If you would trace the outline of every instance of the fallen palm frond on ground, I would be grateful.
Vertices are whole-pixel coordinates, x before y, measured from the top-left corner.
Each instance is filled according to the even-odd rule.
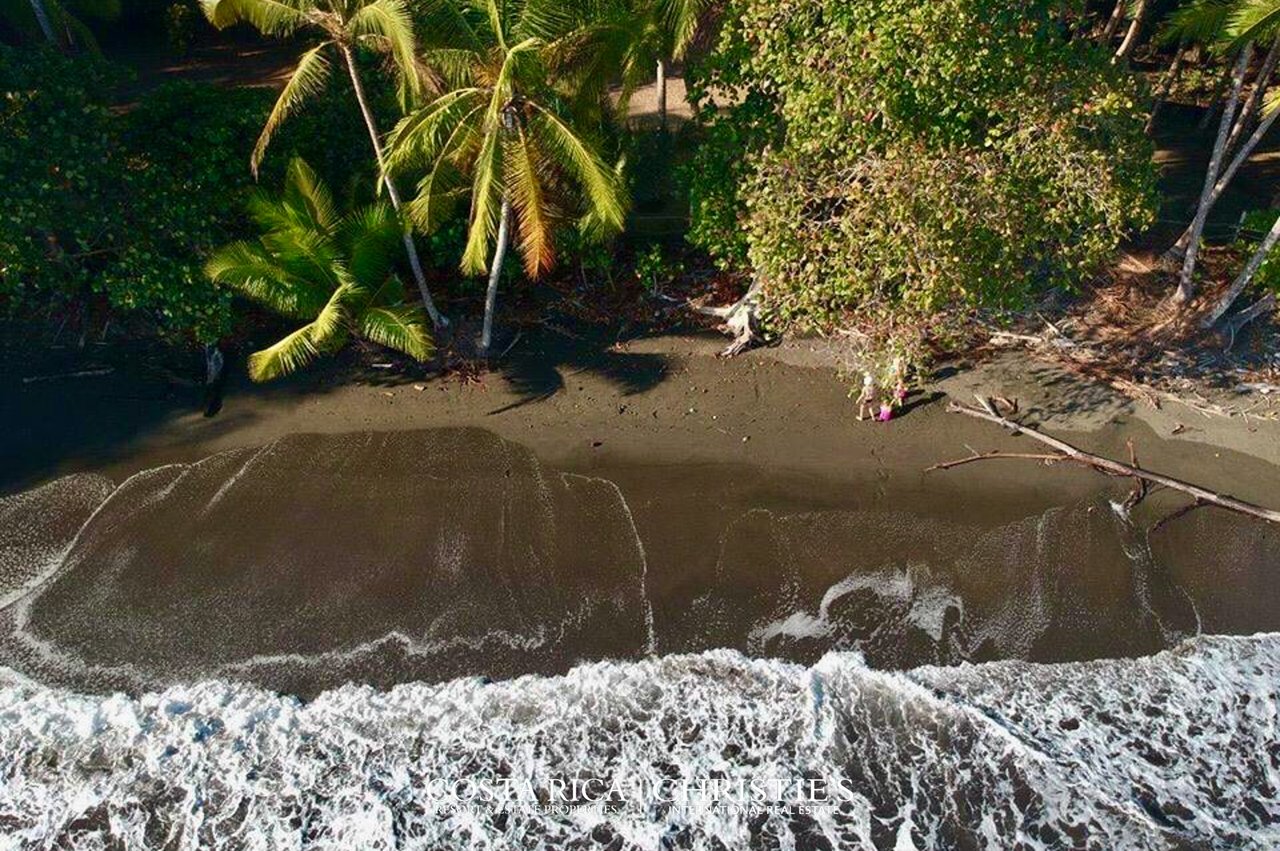
[[[1204,505],[1213,505],[1232,511],[1280,524],[1280,511],[1268,509],[1167,476],[1141,469],[1135,458],[1128,464],[1085,452],[1067,443],[1015,422],[999,414],[991,401],[979,396],[980,409],[953,402],[948,405],[948,412],[962,414],[993,423],[1053,448],[1054,453],[1006,453],[998,451],[974,453],[970,457],[932,465],[925,472],[949,469],[969,463],[998,459],[1038,460],[1048,463],[1062,462],[1079,464],[1109,475],[1136,480],[1139,484],[1126,506],[1131,508],[1148,495],[1147,485],[1154,485],[1193,496],[1195,502],[1179,513]]]

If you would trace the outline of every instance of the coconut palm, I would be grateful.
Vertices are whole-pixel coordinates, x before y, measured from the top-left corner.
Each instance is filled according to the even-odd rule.
[[[627,23],[631,36],[622,64],[623,98],[624,102],[639,85],[648,81],[650,70],[657,66],[657,103],[660,125],[664,130],[667,126],[667,79],[669,62],[683,60],[696,35],[702,22],[712,5],[712,0],[633,0],[631,21]]]
[[[391,203],[399,211],[403,202],[395,184],[386,175],[383,144],[365,91],[356,58],[356,50],[364,46],[387,55],[397,75],[402,105],[408,106],[420,92],[420,79],[415,63],[415,38],[411,18],[403,0],[201,0],[202,9],[210,22],[220,29],[244,21],[268,36],[292,36],[301,29],[318,35],[320,40],[304,52],[271,111],[251,155],[251,167],[255,175],[273,135],[285,121],[309,99],[322,91],[331,71],[330,54],[337,53],[348,75]],[[407,228],[401,238],[424,305],[436,329],[447,324],[434,305],[411,232]]]
[[[354,335],[425,361],[434,351],[420,306],[405,304],[405,291],[389,263],[404,228],[398,214],[386,204],[376,203],[340,217],[330,194],[306,163],[296,158],[288,164],[283,195],[275,199],[259,193],[250,203],[250,215],[265,233],[257,240],[236,242],[217,250],[205,267],[209,278],[287,317],[306,323],[273,345],[249,357],[249,373],[256,382],[270,380],[298,370],[320,354],[338,349]]]
[[[0,0],[0,20],[22,39],[33,41],[41,40],[59,47],[82,47],[97,52],[97,43],[83,19],[104,21],[116,18],[120,12],[120,0]]]
[[[1202,28],[1216,28],[1219,47],[1237,53],[1232,73],[1233,83],[1222,118],[1195,216],[1189,226],[1165,256],[1170,260],[1182,259],[1179,285],[1174,297],[1176,303],[1187,303],[1194,293],[1194,275],[1199,253],[1199,246],[1209,214],[1233,177],[1259,144],[1276,119],[1275,110],[1270,107],[1264,111],[1264,120],[1224,168],[1224,161],[1233,140],[1239,138],[1249,117],[1248,112],[1260,103],[1265,88],[1280,56],[1280,0],[1211,0],[1192,5],[1189,14],[1200,17]],[[1236,114],[1241,98],[1240,93],[1254,47],[1259,42],[1272,44],[1253,92],[1237,120]]]
[[[620,231],[625,215],[625,195],[617,171],[605,163],[590,124],[599,118],[601,31],[590,3],[576,4],[559,0],[427,0],[417,12],[427,34],[422,59],[437,72],[444,94],[404,118],[390,136],[389,166],[396,171],[415,166],[426,169],[415,198],[406,205],[411,220],[425,233],[433,230],[450,215],[459,199],[470,196],[469,228],[461,266],[466,274],[489,274],[480,350],[489,352],[497,292],[511,235],[514,230],[526,274],[535,279],[553,266],[555,229],[571,222],[608,231]]]

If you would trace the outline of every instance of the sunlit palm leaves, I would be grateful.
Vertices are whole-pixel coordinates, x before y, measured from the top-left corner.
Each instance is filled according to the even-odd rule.
[[[404,0],[220,0],[201,0],[202,10],[211,23],[221,28],[245,21],[266,35],[289,36],[301,29],[313,30],[322,40],[303,53],[272,109],[252,154],[251,163],[255,175],[271,139],[281,125],[309,99],[322,91],[330,73],[331,53],[336,49],[349,49],[357,45],[364,45],[389,56],[396,73],[402,99],[407,105],[416,95],[420,86],[415,57],[415,40],[411,18]]]
[[[1227,36],[1237,44],[1272,41],[1280,34],[1280,0],[1240,0],[1233,4],[1225,29]]]
[[[330,194],[305,162],[294,159],[288,167],[284,192],[278,199],[259,194],[250,205],[250,215],[265,233],[257,240],[232,243],[215,253],[205,268],[210,278],[282,315],[307,323],[271,346],[249,357],[249,371],[255,381],[271,380],[302,368],[320,354],[340,348],[352,334],[424,361],[432,355],[433,346],[421,308],[405,304],[403,287],[393,273],[388,259],[395,252],[402,233],[401,221],[390,207],[379,203],[339,217]]]
[[[423,59],[447,88],[445,93],[406,117],[391,135],[389,165],[394,171],[417,167],[425,172],[407,212],[420,229],[431,231],[449,215],[458,200],[470,196],[469,231],[461,268],[472,275],[486,271],[504,200],[512,205],[525,272],[535,278],[554,265],[554,228],[590,215],[615,231],[621,229],[625,213],[625,195],[615,170],[605,163],[581,109],[582,67],[575,61],[590,53],[586,48],[600,31],[590,5],[550,0],[426,0],[419,14],[424,34]]]

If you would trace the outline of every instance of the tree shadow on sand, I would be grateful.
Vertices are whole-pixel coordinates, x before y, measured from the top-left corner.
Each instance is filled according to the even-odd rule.
[[[619,350],[607,332],[592,328],[570,330],[549,322],[533,328],[527,328],[510,344],[510,349],[494,366],[520,400],[488,413],[494,415],[549,398],[565,388],[572,377],[582,373],[590,373],[601,377],[619,388],[625,396],[642,393],[660,384],[670,373],[670,359],[664,355],[652,353],[632,353]]]

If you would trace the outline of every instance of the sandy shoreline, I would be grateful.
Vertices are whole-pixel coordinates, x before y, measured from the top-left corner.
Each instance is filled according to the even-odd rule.
[[[968,401],[974,390],[1018,399],[1026,418],[1088,450],[1122,459],[1131,439],[1143,466],[1263,504],[1280,502],[1280,423],[1203,417],[1192,411],[1144,410],[1109,391],[1017,356],[957,372],[914,395],[907,415],[887,425],[857,422],[846,385],[819,344],[799,340],[727,361],[714,356],[723,341],[712,334],[658,336],[615,345],[602,352],[563,328],[525,335],[500,370],[477,382],[396,375],[390,371],[331,364],[279,384],[255,388],[234,367],[222,412],[212,419],[201,416],[198,388],[177,388],[154,376],[123,369],[106,375],[23,383],[35,366],[10,364],[2,384],[7,414],[0,491],[11,492],[69,472],[94,471],[117,477],[160,463],[192,461],[226,449],[260,445],[287,434],[403,430],[456,426],[480,427],[527,446],[550,464],[581,470],[597,465],[741,465],[844,482],[921,476],[928,465],[980,451],[1026,445],[986,424],[945,413],[946,394]],[[985,489],[1041,492],[1058,502],[1107,487],[1095,473],[1000,460],[930,476],[931,489],[972,495]]]

